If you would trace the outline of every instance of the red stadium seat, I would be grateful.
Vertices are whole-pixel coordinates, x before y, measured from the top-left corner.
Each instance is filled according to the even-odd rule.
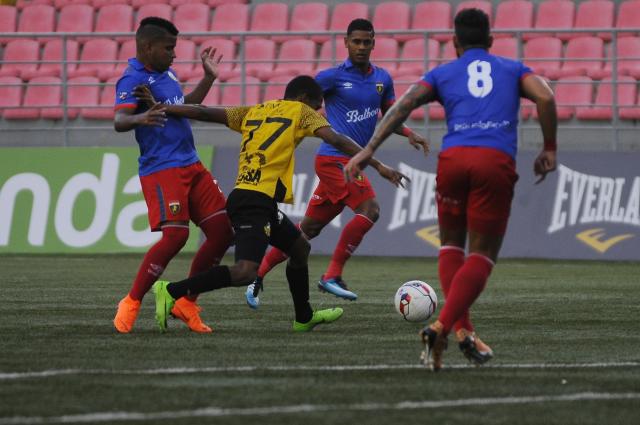
[[[602,39],[597,37],[579,37],[570,40],[567,44],[563,62],[559,71],[548,71],[546,74],[549,78],[554,79],[567,76],[578,75],[586,75],[596,79],[601,79],[605,74],[603,69],[604,49],[604,43]]]
[[[640,34],[640,0],[628,0],[620,3],[618,7],[618,13],[616,23],[615,25],[617,29],[629,29],[633,31],[618,34],[622,35],[627,35],[631,36]]]
[[[445,120],[446,118],[446,114],[443,106],[438,102],[433,102],[428,104],[428,113],[429,119],[434,120]]]
[[[209,24],[210,10],[208,5],[199,3],[191,3],[189,4],[183,4],[177,7],[174,12],[173,22],[181,33],[196,32],[206,32],[209,28]],[[197,36],[193,37],[189,37],[194,41],[199,42],[207,38],[206,36]]]
[[[99,8],[96,19],[95,32],[133,32],[133,10],[131,6],[127,4],[109,4]],[[126,41],[131,37],[119,37],[118,40]]]
[[[329,9],[327,5],[323,3],[311,2],[313,3],[306,3],[296,4],[293,8],[290,23],[290,31],[295,32],[303,32],[310,33],[322,31],[327,31],[329,26]],[[311,40],[315,42],[323,42],[329,39],[329,36],[319,35],[310,35]]]
[[[222,4],[215,9],[211,24],[210,30],[213,32],[227,33],[248,31],[249,27],[249,7],[245,4],[235,4]],[[241,37],[235,36],[230,38],[237,42]]]
[[[613,86],[611,80],[603,80],[599,85],[597,89],[594,105],[587,107],[581,107],[577,108],[576,115],[578,119],[593,120],[611,120],[613,115],[612,109],[613,101]],[[633,107],[636,101],[637,93],[636,80],[627,76],[618,77],[617,84],[617,101],[619,114],[623,109]]]
[[[58,18],[56,29],[57,32],[92,32],[94,29],[93,24],[94,14],[94,10],[92,6],[87,4],[68,4],[61,9]]]
[[[518,59],[518,40],[515,38],[498,38],[493,40],[493,44],[490,50],[490,53],[495,55],[504,57],[512,59]]]
[[[72,119],[77,118],[80,113],[80,107],[91,106],[97,106],[99,101],[100,86],[100,82],[96,77],[84,76],[69,79],[67,83],[67,97],[66,99],[68,107],[67,112],[67,118]],[[41,113],[41,118],[58,120],[64,118],[64,112],[62,107],[52,108],[43,109]]]
[[[399,54],[398,41],[392,38],[382,37],[376,37],[375,43],[375,47],[371,55],[371,60],[375,65],[385,69],[391,74],[395,73],[398,67],[397,60]]]
[[[558,120],[569,120],[575,115],[576,107],[585,106],[589,106],[592,104],[593,82],[588,76],[571,76],[562,78],[557,81],[554,89],[557,108]],[[537,110],[533,110],[533,117],[537,119]]]
[[[96,38],[88,41],[83,45],[78,67],[69,73],[69,77],[89,76],[93,76],[105,79],[112,76],[117,61],[118,49],[118,43],[114,40],[103,38]]]
[[[426,71],[434,68],[437,64],[437,59],[439,56],[440,45],[435,39],[428,39],[428,52],[426,52],[424,39],[415,39],[405,42],[401,53],[398,67],[393,75],[395,77],[417,75],[421,75]]]
[[[216,81],[209,91],[205,98],[201,103],[202,105],[211,106],[220,106],[220,93],[221,95],[220,85]],[[191,93],[195,88],[201,79],[200,77],[192,77],[191,79],[187,80],[183,87],[184,95]]]
[[[346,34],[347,28],[350,22],[355,19],[360,18],[368,19],[369,15],[368,4],[359,2],[348,2],[346,3],[339,3],[334,6],[329,27],[330,31],[337,31]]]
[[[210,7],[218,7],[223,5],[232,4],[246,4],[250,2],[249,0],[208,0],[208,3]]]
[[[21,74],[23,79],[28,80],[38,76],[51,76],[62,77],[62,65],[63,57],[66,58],[67,64],[66,72],[68,74],[76,69],[79,51],[79,43],[74,40],[68,40],[66,44],[66,52],[63,52],[63,45],[61,39],[54,39],[45,43],[42,55],[42,62],[37,70],[25,71]]]
[[[396,99],[399,99],[410,87],[412,85],[422,78],[422,74],[416,74],[412,75],[407,75],[394,79],[394,90]],[[426,107],[422,106],[415,109],[410,113],[409,118],[415,120],[423,120],[426,114],[425,111]]]
[[[333,41],[329,40],[323,43],[320,50],[319,60],[317,70],[321,70],[329,68],[344,62],[348,56],[348,52],[341,38],[337,38],[335,45],[335,56],[334,53],[334,48]]]
[[[440,1],[427,1],[416,4],[411,25],[411,30],[421,30],[425,31],[442,30],[452,30],[452,10],[450,2]],[[436,33],[429,36],[440,42],[447,41],[452,39],[452,34],[440,34]],[[413,38],[422,37],[419,33]]]
[[[16,108],[20,107],[22,99],[22,81],[20,78],[11,76],[0,76],[0,116],[2,116],[5,110],[9,108]]]
[[[22,108],[16,109],[5,110],[2,116],[6,119],[35,119],[39,118],[43,108],[54,107],[58,107],[61,103],[62,99],[61,80],[56,77],[36,77],[28,81],[22,106]]]
[[[461,10],[468,9],[472,8],[479,9],[485,12],[489,17],[490,22],[493,22],[492,13],[492,3],[487,0],[467,0],[459,3],[455,10],[454,18]]]
[[[101,8],[104,6],[109,5],[124,4],[128,5],[132,1],[130,0],[92,0],[91,3],[96,10]]]
[[[544,75],[553,74],[559,72],[562,54],[562,41],[554,37],[542,37],[529,40],[524,46],[523,60],[528,66],[532,68],[534,72],[540,75]]]
[[[457,57],[455,48],[452,40],[449,40],[449,41],[445,43],[443,48],[442,55],[439,59],[439,63],[437,64],[441,64],[449,62],[455,60]]]
[[[411,10],[409,4],[404,1],[386,1],[375,6],[372,22],[375,29],[376,33],[380,33],[384,31],[399,31],[408,30],[410,26],[410,18]],[[400,41],[407,40],[413,38],[407,34],[401,34],[397,35],[391,34],[380,34],[384,37],[392,37]]]
[[[0,76],[22,76],[22,74],[35,71],[38,65],[40,44],[36,41],[31,39],[13,39],[7,43],[2,60],[0,63]]]
[[[202,70],[201,66],[196,66],[196,46],[193,40],[178,38],[175,50],[176,57],[172,66],[172,69],[176,72],[177,76],[180,81],[185,81],[194,76],[202,76],[204,71]]]
[[[120,47],[118,53],[117,59],[117,63],[115,67],[112,72],[112,77],[120,77],[128,65],[128,59],[132,58],[136,56],[136,45],[134,39],[131,39],[124,42]]]
[[[580,3],[577,10],[574,28],[579,29],[594,29],[611,28],[614,24],[614,12],[615,6],[613,1],[607,0],[588,0]],[[588,33],[580,32],[576,32],[569,35],[572,38],[585,36],[597,35],[592,32]],[[611,41],[611,33],[602,32],[597,34],[601,38],[606,41]]]
[[[499,2],[497,6],[493,30],[527,29],[533,27],[533,3],[528,0],[510,0]],[[508,37],[514,34],[494,32],[493,34],[494,38],[504,37]]]
[[[316,56],[316,43],[310,40],[304,39],[298,39],[296,40],[289,40],[282,43],[278,57],[278,61],[273,71],[268,75],[260,75],[260,79],[265,80],[275,76],[285,75],[289,76],[300,75],[312,75],[316,66],[315,60]]]
[[[281,75],[279,76],[271,77],[267,82],[262,102],[265,102],[270,100],[283,99],[286,86],[292,77],[288,75]]]
[[[617,46],[618,74],[629,75],[636,79],[640,79],[640,37],[622,37],[617,40]],[[612,71],[612,62],[608,61],[605,67],[605,70]],[[614,47],[610,45],[610,51]]]
[[[243,86],[241,77],[235,77],[227,81],[224,85],[221,96],[220,104],[226,106],[254,105],[260,103],[260,81],[256,78],[248,76],[245,80]],[[243,97],[243,90],[244,92],[244,100]]]
[[[89,119],[113,120],[114,116],[115,92],[115,85],[119,77],[112,77],[103,84],[100,94],[99,102],[97,107],[85,107],[80,109],[80,116]]]
[[[640,120],[640,96],[638,96],[637,101],[634,106],[620,109],[619,114],[620,118],[626,120]]]
[[[274,2],[270,2],[266,3],[259,3],[254,6],[250,23],[250,31],[255,32],[265,32],[269,33],[276,32],[284,32],[288,30],[288,5],[284,3]],[[270,37],[275,41],[285,41],[287,37],[279,36]],[[266,36],[259,36],[263,38]]]
[[[534,26],[535,29],[544,29],[548,28],[559,29],[572,29],[574,24],[575,4],[573,1],[558,0],[547,0],[539,3]],[[551,36],[554,34],[544,33],[527,33],[524,38],[526,40],[533,38],[545,36]],[[566,40],[572,37],[566,33],[558,33],[556,36],[562,40]]]
[[[168,3],[168,2],[160,0],[130,0],[129,2],[134,9],[138,9],[150,5],[164,3]],[[169,4],[166,5],[171,7]]]
[[[0,33],[4,32],[8,33],[12,33],[16,31],[17,21],[17,8],[12,6],[4,5],[0,5]],[[5,43],[11,40],[11,38],[0,38],[0,43]]]
[[[536,107],[535,103],[525,98],[521,98],[521,100],[520,115],[522,120],[526,120],[527,119],[533,115],[533,111]]]
[[[69,5],[78,5],[80,4],[89,5],[93,4],[91,0],[54,0],[53,5],[56,9],[60,10]]]
[[[170,0],[169,3],[174,7],[187,4],[204,4],[208,6],[207,0]]]
[[[274,68],[276,46],[275,41],[261,38],[256,38],[247,40],[245,46],[245,53],[244,57],[246,65],[245,66],[247,74],[254,77],[271,75]]]
[[[45,5],[54,6],[54,0],[17,0],[16,3],[16,8],[21,11],[24,7],[34,5]]]
[[[19,32],[53,32],[55,24],[55,9],[53,6],[45,5],[37,5],[25,6],[20,15],[17,30]]]
[[[236,57],[235,50],[236,52],[236,45],[232,40],[219,38],[212,39],[203,40],[199,45],[198,52],[200,52],[204,49],[210,46],[216,49],[216,57],[222,54],[222,59],[218,66],[218,73],[219,71],[218,79],[224,81],[240,74],[237,64],[235,63]]]
[[[171,6],[168,4],[151,3],[142,5],[138,10],[135,23],[134,28],[137,29],[140,23],[144,18],[152,16],[159,17],[169,20],[172,20],[172,14],[173,10]],[[179,27],[178,30],[182,30]]]

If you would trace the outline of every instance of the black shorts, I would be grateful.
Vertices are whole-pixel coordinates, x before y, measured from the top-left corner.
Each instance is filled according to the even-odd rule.
[[[277,204],[274,199],[260,192],[251,190],[235,189],[228,195],[226,209],[235,233],[235,261],[246,260],[260,263],[269,244],[288,254],[292,245],[300,236],[300,231],[283,212],[279,211]]]

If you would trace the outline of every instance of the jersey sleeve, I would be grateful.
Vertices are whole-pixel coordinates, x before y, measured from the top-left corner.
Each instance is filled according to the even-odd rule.
[[[130,75],[125,75],[119,79],[116,84],[115,97],[115,110],[126,108],[137,108],[138,104],[138,100],[133,94],[133,90],[139,83],[137,79]]]
[[[303,136],[313,136],[318,129],[324,127],[329,127],[330,125],[328,121],[324,117],[307,105],[303,104],[301,111],[301,116],[299,122],[299,129],[302,133]]]
[[[249,111],[251,107],[242,106],[238,107],[226,108],[225,111],[227,119],[227,126],[234,131],[241,132],[242,123],[244,118]]]
[[[533,74],[534,74],[533,70],[528,66],[521,62],[520,63],[519,76],[520,80],[521,80],[528,75]]]
[[[316,75],[315,79],[322,89],[324,93],[330,92],[333,88],[334,84],[334,79],[335,74],[332,69],[327,69],[320,72]]]

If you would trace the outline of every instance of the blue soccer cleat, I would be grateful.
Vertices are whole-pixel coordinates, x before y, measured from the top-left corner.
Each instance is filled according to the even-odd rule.
[[[259,308],[260,302],[258,295],[259,292],[262,287],[262,278],[258,277],[246,288],[245,296],[247,304],[250,308],[255,310]]]
[[[348,290],[346,283],[342,279],[341,277],[337,277],[329,279],[325,279],[323,275],[320,279],[318,285],[319,290],[323,292],[327,292],[332,294],[337,297],[353,301],[357,300],[357,294]]]

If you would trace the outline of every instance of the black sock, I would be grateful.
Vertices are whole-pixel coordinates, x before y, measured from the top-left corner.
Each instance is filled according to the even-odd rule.
[[[215,266],[208,270],[187,279],[177,282],[172,282],[167,286],[167,290],[172,297],[176,299],[189,295],[194,295],[230,286],[231,279],[229,267],[224,265]]]
[[[295,320],[301,323],[305,323],[311,320],[313,312],[309,303],[309,289],[308,266],[306,266],[299,268],[294,268],[287,264],[286,270],[286,274],[290,290],[293,300],[295,312]]]

